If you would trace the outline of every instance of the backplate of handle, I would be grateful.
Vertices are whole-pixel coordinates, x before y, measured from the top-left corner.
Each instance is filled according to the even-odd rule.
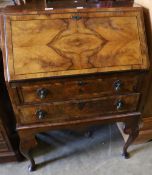
[[[36,117],[41,120],[42,119],[44,119],[46,117],[47,113],[46,111],[40,109],[36,111]]]
[[[48,93],[48,89],[44,88],[41,88],[37,90],[37,94],[40,99],[42,99],[46,98],[46,97]]]
[[[116,103],[116,106],[117,110],[121,110],[124,106],[124,101],[120,100],[119,99]]]
[[[121,80],[116,80],[114,83],[114,87],[115,91],[120,91],[122,87],[123,84]]]

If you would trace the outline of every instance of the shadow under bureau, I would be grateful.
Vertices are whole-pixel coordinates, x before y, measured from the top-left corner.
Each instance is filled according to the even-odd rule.
[[[129,157],[127,150],[129,146],[139,134],[139,124],[141,116],[143,100],[144,100],[143,79],[149,67],[149,63],[145,37],[142,8],[138,7],[108,8],[87,8],[81,9],[71,8],[48,10],[24,10],[19,7],[10,11],[11,8],[5,9],[1,15],[2,44],[5,78],[8,90],[16,117],[16,126],[20,139],[20,149],[23,154],[31,163],[29,169],[33,171],[36,167],[34,160],[30,153],[31,149],[35,147],[37,143],[35,137],[37,133],[55,129],[71,128],[102,123],[116,122],[120,121],[125,123],[124,132],[130,135],[123,148],[123,156]]]

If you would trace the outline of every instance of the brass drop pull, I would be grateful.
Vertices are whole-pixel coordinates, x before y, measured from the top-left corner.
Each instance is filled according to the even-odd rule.
[[[117,110],[121,110],[124,106],[124,102],[122,100],[118,100],[116,103],[116,106]]]
[[[76,20],[80,20],[82,17],[78,15],[74,16],[72,16],[72,19]]]
[[[122,83],[123,84],[121,80],[118,80],[114,82],[114,87],[115,91],[120,91],[122,87]]]
[[[48,94],[48,90],[44,88],[41,88],[37,90],[37,94],[40,99],[42,99],[46,98],[47,94]]]
[[[40,110],[40,109],[36,111],[36,117],[41,120],[42,119],[44,119],[46,117],[47,113],[46,111],[42,110]]]
[[[83,110],[86,104],[86,102],[80,102],[78,105],[79,110]]]

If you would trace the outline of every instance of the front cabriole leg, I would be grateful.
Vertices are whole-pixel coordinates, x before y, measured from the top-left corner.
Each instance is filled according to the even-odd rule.
[[[36,170],[36,165],[34,160],[31,154],[31,151],[35,146],[36,148],[37,142],[34,135],[26,135],[26,131],[24,135],[24,132],[22,132],[22,134],[20,133],[19,132],[20,136],[20,150],[24,157],[30,161],[30,165],[28,167],[29,171],[33,171]]]
[[[133,118],[128,120],[128,121],[125,122],[125,126],[124,131],[125,134],[129,134],[128,140],[126,142],[123,148],[123,151],[122,156],[126,159],[128,159],[130,156],[127,150],[128,150],[128,148],[134,141],[138,136],[139,134],[139,116],[137,116]]]

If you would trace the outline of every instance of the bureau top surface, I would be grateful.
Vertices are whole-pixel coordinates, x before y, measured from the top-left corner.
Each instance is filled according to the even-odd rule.
[[[5,65],[5,76],[8,81],[11,81],[59,76],[72,75],[76,75],[92,73],[131,70],[148,69],[149,65],[143,20],[142,12],[141,8],[126,7],[120,8],[96,8],[53,10],[37,12],[28,12],[24,11],[24,13],[4,13],[2,16],[2,43],[3,57]]]

